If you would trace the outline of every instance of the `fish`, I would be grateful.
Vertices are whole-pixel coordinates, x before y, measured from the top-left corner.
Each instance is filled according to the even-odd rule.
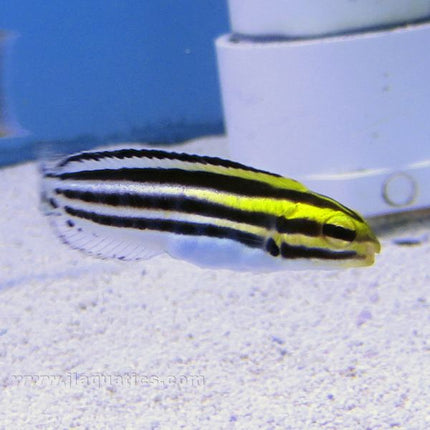
[[[363,217],[357,212],[328,197],[312,191],[298,181],[222,158],[138,147],[121,147],[83,151],[42,164],[42,207],[60,238],[72,247],[102,258],[116,258],[122,260],[145,260],[164,253],[202,267],[238,271],[264,272],[301,269],[335,269],[373,265],[376,253],[380,253],[380,243]]]

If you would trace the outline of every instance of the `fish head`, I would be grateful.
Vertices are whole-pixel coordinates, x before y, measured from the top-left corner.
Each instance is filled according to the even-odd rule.
[[[306,268],[330,269],[366,266],[373,265],[375,258],[375,254],[380,252],[381,247],[379,241],[367,222],[360,214],[345,207],[330,199],[329,207],[319,207],[306,204],[297,204],[292,212],[278,220],[277,231],[281,233],[278,239],[280,254],[286,260],[301,260]]]
[[[322,223],[321,232],[321,238],[324,246],[336,255],[340,256],[338,263],[344,267],[352,267],[369,266],[373,264],[375,259],[375,254],[379,253],[381,249],[380,243],[369,225],[363,217],[354,211],[354,217],[339,211],[332,214]]]

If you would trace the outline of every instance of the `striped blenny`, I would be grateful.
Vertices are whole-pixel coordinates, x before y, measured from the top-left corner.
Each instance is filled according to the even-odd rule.
[[[67,156],[43,167],[42,198],[45,209],[61,238],[71,246],[101,257],[112,257],[127,260],[148,258],[163,252],[194,263],[200,266],[250,271],[268,271],[282,269],[333,268],[371,265],[374,261],[374,254],[380,251],[380,244],[362,216],[332,199],[309,190],[298,181],[220,158],[133,147],[121,147],[105,150],[86,151]]]

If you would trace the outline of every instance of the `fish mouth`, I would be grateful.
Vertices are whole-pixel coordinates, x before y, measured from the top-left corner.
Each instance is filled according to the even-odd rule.
[[[366,243],[367,241],[368,252],[374,254],[379,254],[381,250],[381,245],[378,239],[374,233],[372,232],[370,232],[367,238]]]
[[[359,239],[363,247],[363,255],[368,256],[373,256],[374,258],[374,254],[379,254],[381,251],[381,245],[377,237],[370,228],[369,228],[363,236]]]
[[[375,255],[380,253],[381,249],[381,245],[379,241],[374,234],[370,230],[364,237],[358,238],[357,242],[351,247],[355,252],[355,256],[345,265],[348,267],[359,267],[370,266],[374,264],[375,260]]]
[[[369,266],[374,264],[375,259],[375,255],[380,253],[381,249],[381,245],[379,241],[375,237],[364,243],[363,244],[362,251],[357,254],[360,256],[361,263],[358,262],[357,266]]]
[[[381,245],[379,241],[377,239],[373,244],[374,251],[372,252],[379,254],[381,251]]]

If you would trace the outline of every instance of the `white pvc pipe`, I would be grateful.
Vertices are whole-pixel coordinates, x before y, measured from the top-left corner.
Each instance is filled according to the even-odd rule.
[[[367,215],[430,206],[430,85],[430,25],[421,24],[392,30],[310,40],[269,43],[234,42],[226,35],[216,41],[225,118],[232,156],[237,160],[299,179],[317,191],[328,194],[361,211]]]
[[[406,23],[425,19],[430,17],[430,0],[306,0],[229,0],[230,20],[233,33],[253,36],[274,35],[293,37],[312,37],[361,29]]]

